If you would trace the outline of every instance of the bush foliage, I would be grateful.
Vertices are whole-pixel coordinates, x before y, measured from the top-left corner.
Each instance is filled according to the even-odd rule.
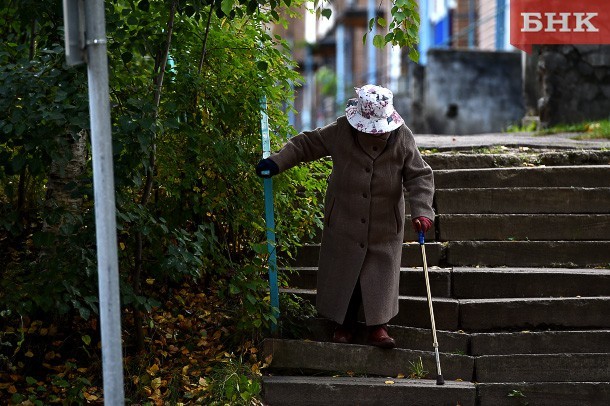
[[[271,321],[266,280],[262,183],[252,170],[260,157],[260,98],[266,95],[275,148],[295,131],[288,124],[287,113],[291,108],[292,89],[300,79],[287,52],[287,44],[264,28],[286,4],[275,3],[272,9],[260,11],[256,2],[159,1],[106,1],[108,43],[122,304],[144,314],[163,301],[161,295],[186,280],[196,281],[200,290],[215,289],[231,303],[239,331],[251,333],[265,331]],[[97,313],[97,293],[91,155],[87,143],[89,122],[86,67],[67,68],[64,63],[61,10],[55,1],[19,1],[0,8],[0,161],[0,302],[3,315],[59,318],[77,313],[86,320]],[[309,168],[296,168],[289,177],[280,177],[275,182],[279,248],[285,258],[318,223],[321,182],[309,176]]]

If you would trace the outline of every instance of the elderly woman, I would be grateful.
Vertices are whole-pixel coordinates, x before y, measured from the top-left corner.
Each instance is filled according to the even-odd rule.
[[[290,139],[280,151],[259,162],[256,169],[259,176],[272,176],[302,163],[328,156],[332,157],[333,167],[325,196],[324,225],[317,278],[316,307],[319,313],[337,323],[333,338],[335,342],[350,343],[353,337],[359,308],[363,306],[369,344],[384,348],[394,348],[395,340],[388,335],[387,324],[399,311],[399,280],[405,216],[404,186],[408,193],[412,221],[416,231],[426,231],[431,227],[434,217],[432,206],[434,187],[432,170],[423,160],[417,149],[413,135],[393,106],[393,93],[381,86],[367,85],[356,89],[358,97],[348,102],[345,115],[325,127],[302,133]]]

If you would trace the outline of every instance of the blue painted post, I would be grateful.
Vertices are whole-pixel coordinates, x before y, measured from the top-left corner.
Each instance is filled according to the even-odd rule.
[[[266,227],[267,247],[269,254],[268,264],[269,270],[268,269],[270,292],[270,301],[272,308],[272,313],[276,320],[271,322],[271,332],[275,334],[277,331],[277,320],[279,317],[279,295],[277,275],[277,263],[276,250],[275,227],[273,197],[273,187],[272,178],[264,178],[264,190],[265,212]],[[261,133],[262,139],[263,159],[270,157],[270,140],[267,110],[267,100],[265,95],[260,99],[261,113]]]
[[[420,39],[419,44],[419,50],[420,58],[419,63],[422,65],[426,65],[427,61],[427,53],[430,47],[431,43],[430,21],[429,12],[429,6],[428,1],[420,1],[420,10],[419,8],[420,16],[420,24],[419,35]]]
[[[337,82],[335,106],[335,112],[339,111],[344,106],[345,100],[345,50],[345,28],[342,22],[338,24],[336,31],[336,42],[337,46],[336,57],[336,74]]]
[[[496,50],[504,50],[505,46],[505,30],[506,8],[506,0],[497,0],[496,11]]]
[[[475,48],[475,37],[476,21],[475,0],[469,0],[468,25],[469,23],[468,34],[468,46],[471,50]]]
[[[373,39],[377,33],[376,24],[376,20],[367,38],[367,58],[368,62],[367,71],[367,84],[376,84],[377,70],[377,66],[376,49],[373,43]],[[376,4],[375,0],[368,0],[367,5],[367,20],[370,21],[373,19],[376,19],[376,10],[375,8]]]

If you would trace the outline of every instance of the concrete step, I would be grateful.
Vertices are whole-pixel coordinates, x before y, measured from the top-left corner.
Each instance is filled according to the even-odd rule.
[[[455,242],[449,242],[446,251],[448,266],[467,266],[471,265],[490,266],[529,267],[607,267],[610,262],[610,241],[479,241],[459,241]]]
[[[610,328],[610,297],[555,298],[494,299],[459,300],[460,329],[467,331],[491,331],[554,328],[567,329]]]
[[[317,266],[320,249],[320,244],[307,244],[299,247],[295,260],[288,264],[293,267],[310,267]],[[421,246],[416,242],[403,244],[401,267],[413,267],[422,266]],[[438,266],[441,261],[442,255],[442,244],[433,242],[429,243],[427,241],[426,246],[427,260],[428,266]]]
[[[557,268],[467,268],[456,267],[451,271],[452,281],[452,298],[461,299],[507,298],[575,297],[579,296],[583,297],[604,296],[610,294],[610,269],[579,269]]]
[[[475,184],[470,188],[437,189],[435,193],[435,203],[438,214],[446,215],[451,214],[579,214],[596,213],[605,214],[610,213],[610,188],[606,187],[591,188],[573,187],[526,187],[519,188],[515,187],[502,188],[499,184],[489,188],[477,188]]]
[[[394,325],[388,325],[389,334],[396,340],[396,347],[413,350],[428,351],[433,350],[433,346],[432,331],[428,329],[409,327]],[[437,336],[441,351],[445,353],[460,354],[467,354],[469,350],[470,340],[470,335],[463,332],[454,332],[443,330],[437,330]],[[305,338],[315,341],[331,342],[335,326],[335,323],[325,319],[318,318],[310,320],[306,323],[310,333]],[[365,324],[361,323],[357,327],[353,343],[365,345],[366,341],[367,330]]]
[[[370,346],[351,344],[342,344],[297,340],[266,339],[263,343],[263,353],[265,357],[272,355],[272,360],[268,370],[282,373],[291,372],[322,372],[333,374],[372,375],[394,377],[401,375],[408,377],[415,371],[414,365],[421,361],[424,371],[423,375],[429,379],[436,379],[436,368],[434,352],[402,349],[382,349]],[[443,375],[446,380],[456,380],[471,381],[473,377],[474,358],[468,356],[442,353],[440,359]]]
[[[436,153],[423,156],[424,160],[435,170],[462,169],[475,169],[509,167],[538,166],[563,166],[586,165],[606,165],[610,164],[610,151],[591,150],[569,151],[560,151],[520,150],[516,150],[503,153],[484,153],[468,152]]]
[[[610,382],[576,382],[514,383],[482,383],[477,385],[478,406],[513,406],[520,405],[553,406],[606,406],[610,404]]]
[[[437,330],[437,334],[440,350],[445,353],[459,354],[475,356],[488,355],[533,354],[578,353],[600,353],[607,352],[610,341],[610,329],[580,330],[536,331],[525,330],[517,332],[467,333],[463,331],[454,332],[443,330]],[[432,350],[432,335],[430,329],[417,328],[394,325],[389,325],[388,329],[391,336],[395,338],[397,347],[414,350],[428,351]],[[305,338],[314,341],[331,342],[335,324],[325,319],[312,319],[307,322],[309,333]],[[365,344],[367,330],[365,324],[359,324],[354,339],[354,344]]]
[[[399,313],[389,322],[392,324],[402,326],[425,328],[430,328],[431,326],[427,297],[405,296],[399,296]],[[459,325],[459,305],[458,301],[454,299],[433,297],[433,305],[435,313],[435,324],[438,329],[451,330],[457,330]],[[315,305],[315,299],[316,291],[313,289],[279,289],[282,294],[294,294]],[[359,321],[364,321],[364,317],[362,309],[360,310]]]
[[[509,168],[474,169],[442,170],[434,172],[435,178],[436,189],[457,188],[477,188],[540,187],[584,187],[588,188],[605,187],[610,187],[610,165],[588,166],[529,167]]]
[[[564,240],[568,241],[575,240],[610,240],[610,214],[458,214],[451,215],[440,215],[437,219],[439,226],[440,234],[439,241],[489,240],[534,240],[551,241]]]
[[[524,354],[502,355],[480,356],[475,358],[476,382],[496,382],[501,383],[514,382],[610,382],[610,353],[565,353],[563,354]]]
[[[608,353],[610,340],[610,330],[576,330],[574,331],[532,331],[489,333],[476,333],[467,335],[470,339],[470,351],[468,355],[478,356],[483,355],[539,354],[584,353]],[[444,342],[439,337],[439,343]]]
[[[514,298],[492,299],[466,299],[460,300],[444,298],[433,298],[436,328],[451,331],[462,330],[473,332],[551,328],[574,329],[599,328],[610,328],[610,320],[607,316],[610,312],[610,296],[599,297],[551,298]],[[394,325],[410,327],[431,328],[428,306],[426,297],[399,296],[399,313],[389,322]],[[281,292],[295,294],[311,303],[315,303],[315,290],[289,289],[282,289]],[[361,309],[359,321],[365,320]]]
[[[424,276],[422,268],[401,268],[400,287],[400,294],[410,296],[426,296],[426,290]],[[429,275],[431,290],[433,297],[449,297],[451,294],[451,269],[433,266],[429,268]],[[281,269],[280,272],[284,272],[289,275],[289,286],[294,288],[309,289],[315,289],[316,285],[317,267],[297,267],[299,268]]]
[[[476,388],[474,384],[467,382],[454,382],[448,381],[442,386],[437,386],[434,380],[395,379],[366,377],[321,377],[299,376],[263,376],[263,398],[266,405],[275,406],[387,406],[421,405],[438,406],[442,405],[453,406],[457,404],[464,406],[475,406],[476,398]]]

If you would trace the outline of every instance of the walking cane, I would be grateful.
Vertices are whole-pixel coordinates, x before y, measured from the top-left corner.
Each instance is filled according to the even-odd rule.
[[[267,247],[269,253],[268,268],[270,291],[270,301],[272,308],[272,314],[274,317],[271,324],[271,330],[272,334],[277,334],[277,320],[279,317],[279,298],[277,272],[276,244],[273,199],[273,187],[272,178],[264,178],[264,190],[265,212]],[[263,159],[269,158],[270,153],[270,141],[267,110],[267,101],[266,96],[262,96],[260,101],[261,111],[261,128],[263,155]],[[268,171],[264,171],[263,175],[269,175]]]
[[[436,331],[435,322],[431,292],[428,271],[426,255],[425,249],[424,232],[419,230],[419,243],[421,247],[422,256],[425,281],[426,285],[427,297],[429,308],[432,329],[433,341],[433,345],[435,353],[436,366],[437,370],[437,385],[444,385],[444,379],[442,375],[440,361],[437,336]]]

